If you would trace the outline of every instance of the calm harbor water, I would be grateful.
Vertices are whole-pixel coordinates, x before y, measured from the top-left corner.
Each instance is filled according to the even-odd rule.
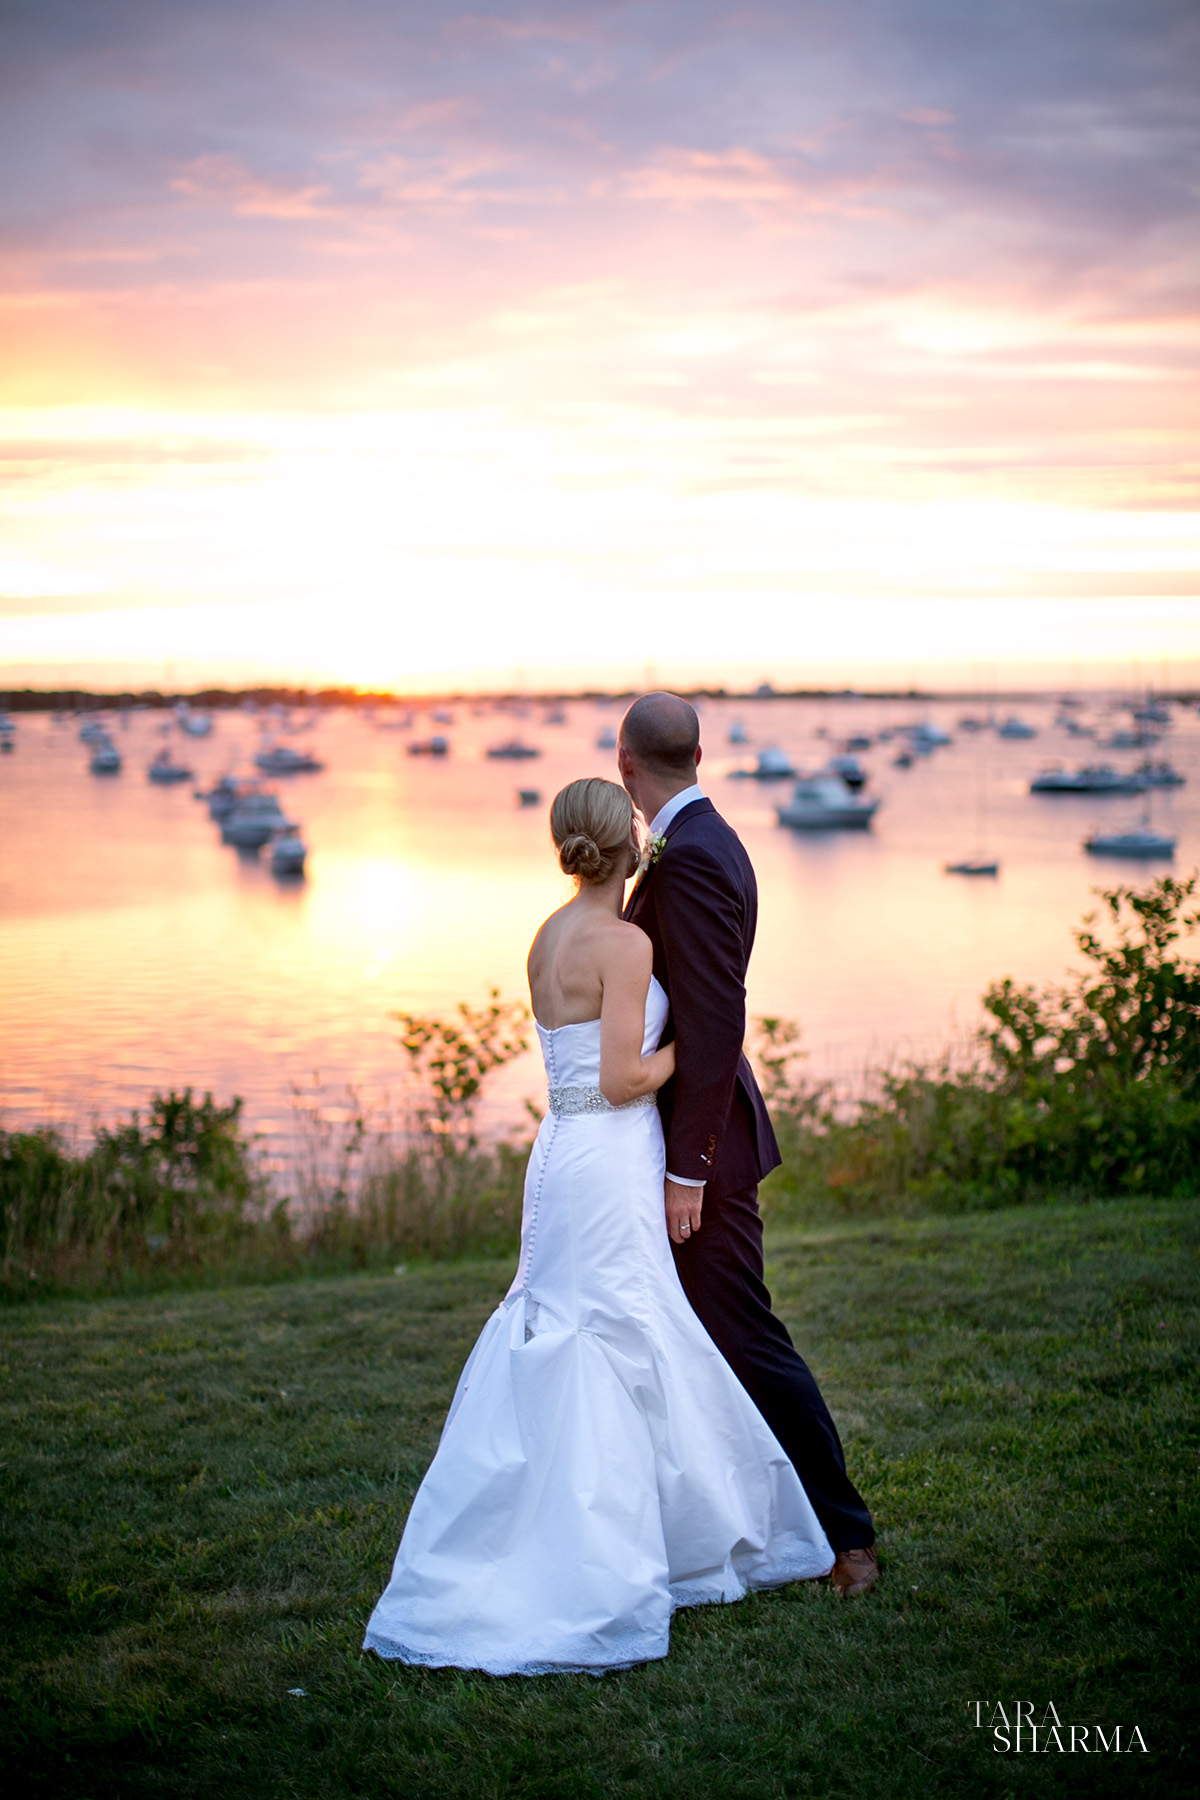
[[[280,1152],[292,1135],[291,1091],[320,1077],[325,1103],[336,1109],[349,1082],[373,1099],[398,1089],[402,1065],[391,1010],[442,1013],[497,986],[506,998],[524,998],[524,957],[533,930],[570,891],[550,852],[545,812],[556,788],[581,773],[615,774],[615,755],[596,741],[619,722],[619,706],[572,702],[558,724],[532,704],[524,717],[459,705],[449,726],[419,715],[408,733],[356,709],[326,712],[291,743],[311,743],[326,770],[274,784],[311,847],[305,880],[274,879],[264,861],[226,847],[190,783],[158,788],[146,779],[166,715],[139,711],[111,727],[125,762],[119,776],[92,777],[78,722],[20,716],[14,753],[0,757],[0,1122],[8,1126],[53,1120],[78,1128],[113,1117],[170,1083],[244,1096],[250,1123]],[[1016,708],[1038,735],[1013,742],[957,724],[980,706],[848,700],[712,702],[703,707],[705,788],[742,836],[758,870],[762,916],[749,982],[749,1010],[799,1019],[815,1073],[851,1084],[886,1057],[929,1054],[978,1023],[980,993],[992,978],[1057,979],[1074,957],[1070,933],[1097,886],[1200,864],[1200,716],[1176,706],[1153,756],[1170,756],[1188,785],[1153,797],[1153,823],[1179,835],[1174,861],[1134,864],[1085,855],[1081,841],[1095,824],[1135,825],[1144,807],[1136,797],[1030,796],[1029,778],[1046,765],[1104,759],[1131,768],[1145,751],[1097,751],[1094,739],[1070,737],[1049,700]],[[870,736],[924,718],[945,727],[954,740],[903,770],[892,765],[902,740],[875,743],[860,755],[882,804],[870,831],[799,834],[778,825],[774,811],[791,787],[732,778],[732,760],[775,745],[814,768],[852,732]],[[243,713],[221,713],[209,739],[168,738],[203,787],[226,770],[248,770],[264,721]],[[497,1079],[488,1114],[499,1125],[542,1085],[529,1057]],[[1002,860],[998,879],[948,876],[942,864],[983,847]],[[520,764],[487,760],[485,747],[518,733],[544,754]],[[442,730],[452,743],[446,759],[406,755],[407,738]],[[1104,736],[1130,720],[1094,702],[1081,712]],[[516,788],[539,788],[543,805],[519,808]],[[744,752],[726,741],[735,718],[750,736]]]

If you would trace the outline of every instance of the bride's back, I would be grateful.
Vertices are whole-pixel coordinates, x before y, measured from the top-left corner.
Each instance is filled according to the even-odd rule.
[[[563,872],[576,878],[580,888],[575,898],[545,921],[532,943],[527,965],[532,1007],[536,1019],[547,1031],[600,1018],[606,977],[628,955],[627,938],[639,929],[620,921],[625,882],[636,866],[637,853],[632,802],[624,789],[599,777],[573,781],[557,795],[551,809],[551,832]]]
[[[578,907],[573,901],[548,918],[535,936],[528,958],[528,977],[532,1008],[536,1020],[547,1030],[598,1019],[601,1014],[606,963],[616,949],[620,935],[637,929],[595,909]]]

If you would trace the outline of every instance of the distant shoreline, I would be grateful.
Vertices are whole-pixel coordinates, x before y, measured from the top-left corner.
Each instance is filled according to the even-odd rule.
[[[640,690],[635,688],[460,691],[410,693],[393,689],[367,690],[351,687],[252,686],[238,689],[206,688],[188,690],[130,689],[0,689],[0,709],[15,713],[88,710],[99,707],[167,708],[184,702],[210,709],[230,710],[249,702],[258,705],[367,707],[393,704],[418,709],[447,705],[504,705],[610,701],[628,703]],[[745,703],[771,701],[903,701],[915,703],[952,702],[963,704],[988,705],[1045,702],[1066,696],[1127,697],[1141,690],[1116,685],[1097,687],[1063,685],[1044,689],[894,688],[862,689],[839,688],[739,689],[705,686],[676,689],[687,698]],[[1188,705],[1200,703],[1200,688],[1155,689],[1154,699]]]

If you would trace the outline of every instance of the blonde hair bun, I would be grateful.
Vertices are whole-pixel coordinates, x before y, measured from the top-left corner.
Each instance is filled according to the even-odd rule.
[[[623,787],[601,778],[586,778],[570,783],[555,797],[550,814],[551,831],[563,871],[583,883],[604,883],[620,865],[623,873],[633,872],[633,805]]]
[[[573,832],[559,846],[559,863],[566,874],[577,876],[582,880],[594,881],[599,874],[603,861],[602,853],[590,835],[582,832]]]

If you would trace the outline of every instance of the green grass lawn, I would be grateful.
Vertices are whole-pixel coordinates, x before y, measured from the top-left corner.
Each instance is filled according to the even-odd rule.
[[[388,1665],[358,1649],[463,1358],[510,1272],[498,1262],[267,1286],[14,1306],[3,1317],[2,1761],[12,1795],[235,1797],[627,1796],[681,1797],[1174,1794],[1194,1791],[1193,1648],[1196,1611],[1196,1207],[1137,1201],[775,1234],[771,1277],[779,1307],[820,1377],[879,1525],[886,1577],[875,1596],[846,1604],[811,1584],[678,1616],[669,1660],[614,1676],[495,1679]],[[1140,1728],[1148,1753],[999,1754],[973,1712],[996,1701],[1054,1706],[1063,1725]]]

